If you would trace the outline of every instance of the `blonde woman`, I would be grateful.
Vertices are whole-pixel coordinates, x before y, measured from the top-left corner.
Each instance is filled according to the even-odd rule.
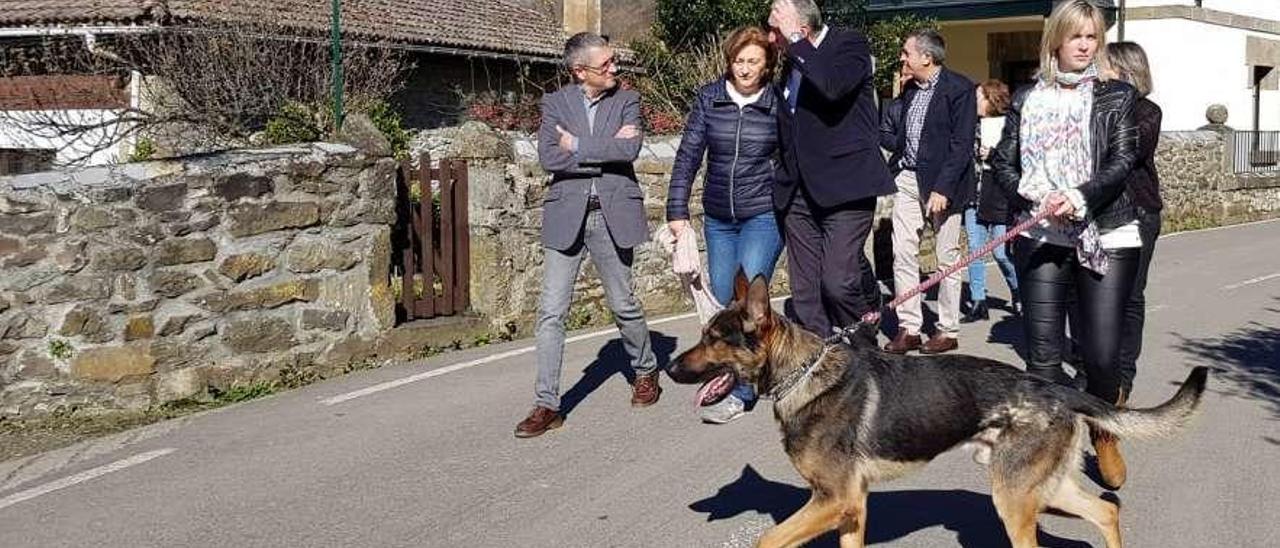
[[[1111,403],[1122,403],[1120,357],[1125,311],[1139,265],[1142,242],[1136,209],[1125,185],[1137,159],[1138,133],[1133,112],[1138,95],[1132,85],[1105,77],[1105,27],[1102,10],[1086,0],[1067,0],[1057,5],[1046,23],[1041,49],[1041,65],[1036,83],[1015,93],[1008,115],[1005,129],[992,161],[996,181],[1009,196],[1019,221],[1041,211],[1051,211],[1050,218],[1025,233],[1013,244],[1026,333],[1028,371],[1065,384],[1072,383],[1061,367],[1065,321],[1072,291],[1076,296],[1079,332],[1072,331],[1080,347],[1089,393]],[[1092,437],[1104,485],[1115,490],[1123,484],[1127,472],[1115,438],[1104,431],[1094,431]]]

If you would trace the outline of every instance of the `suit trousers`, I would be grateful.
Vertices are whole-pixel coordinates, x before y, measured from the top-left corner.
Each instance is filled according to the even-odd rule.
[[[919,254],[921,236],[926,220],[915,171],[903,170],[895,179],[898,191],[894,196],[893,215],[894,284],[896,293],[900,295],[920,284]],[[960,259],[961,214],[953,212],[945,212],[930,220],[935,232],[935,253],[939,270],[949,268]],[[940,336],[956,338],[959,326],[962,285],[961,274],[957,271],[943,280],[939,289],[937,331]],[[919,334],[923,325],[923,295],[918,295],[905,301],[896,310],[900,328],[912,334]]]
[[[573,288],[584,256],[589,253],[600,276],[606,298],[622,338],[623,347],[631,361],[631,366],[637,375],[649,374],[657,370],[657,362],[650,345],[650,338],[643,310],[634,295],[632,281],[633,249],[616,248],[600,209],[587,212],[584,224],[576,242],[566,251],[544,247],[544,263],[543,284],[535,330],[537,374],[535,384],[535,405],[558,411],[560,406],[560,380],[565,340],[565,318],[572,301]]]
[[[859,320],[863,314],[879,307],[879,290],[872,266],[865,253],[865,241],[871,230],[876,201],[874,197],[858,200],[831,208],[822,208],[814,203],[802,185],[783,214],[783,230],[788,257],[788,273],[792,291],[793,319],[806,329],[825,337],[831,334],[833,327],[851,327]]]

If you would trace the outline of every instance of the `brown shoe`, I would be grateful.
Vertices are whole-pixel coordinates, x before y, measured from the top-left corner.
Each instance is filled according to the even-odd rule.
[[[517,438],[529,438],[539,436],[548,431],[560,427],[563,423],[563,417],[557,412],[541,406],[536,406],[525,419],[520,422],[516,427],[514,433]]]
[[[958,349],[958,338],[941,335],[937,335],[932,337],[921,346],[921,354],[938,354],[947,352]]]
[[[649,406],[658,402],[662,390],[659,384],[659,379],[658,372],[654,372],[647,374],[637,376],[633,385],[633,394],[631,400],[632,407],[640,408]]]
[[[897,336],[890,342],[884,346],[884,351],[894,354],[906,354],[907,352],[921,348],[922,344],[921,337],[917,334],[910,334],[905,330],[899,330]]]

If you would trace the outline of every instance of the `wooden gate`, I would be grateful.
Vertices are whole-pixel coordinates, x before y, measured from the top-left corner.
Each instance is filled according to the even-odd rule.
[[[454,159],[444,159],[433,169],[429,156],[424,153],[418,159],[416,169],[408,159],[401,163],[397,179],[398,223],[393,243],[401,270],[400,308],[406,321],[459,314],[469,309],[470,250],[469,239],[467,163]]]

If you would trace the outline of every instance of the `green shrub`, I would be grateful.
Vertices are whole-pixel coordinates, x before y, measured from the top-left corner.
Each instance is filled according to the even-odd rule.
[[[938,30],[937,20],[910,15],[898,15],[891,18],[872,22],[868,28],[867,35],[871,44],[872,54],[876,59],[875,85],[881,96],[887,96],[892,93],[894,82],[901,69],[900,53],[904,37],[911,31],[924,28]]]
[[[366,114],[388,141],[396,158],[401,159],[407,158],[411,134],[403,128],[403,118],[400,112],[385,100],[378,99],[369,101],[355,106],[354,111]]]
[[[148,137],[140,137],[137,141],[127,159],[128,162],[140,162],[149,160],[153,158],[156,152],[156,146],[154,140]]]
[[[704,37],[701,43],[689,45],[679,49],[673,49],[660,40],[634,40],[630,46],[635,53],[635,63],[643,69],[626,83],[643,96],[643,111],[647,131],[656,134],[670,134],[679,132],[700,87],[723,74],[726,69],[718,40],[713,37]]]
[[[332,117],[327,105],[291,102],[286,104],[279,113],[268,121],[263,132],[263,137],[266,144],[277,145],[320,141],[327,136],[327,128],[332,126]],[[367,115],[373,123],[388,141],[396,158],[401,159],[407,157],[411,135],[403,126],[403,119],[401,113],[385,100],[375,99],[349,103],[348,113],[361,113]]]
[[[713,40],[737,27],[752,24],[762,24],[767,18],[772,0],[658,0],[655,9],[655,23],[654,34],[656,38],[676,48],[701,44],[709,39]]]
[[[71,358],[74,354],[74,347],[68,341],[61,339],[54,339],[49,341],[48,346],[49,355],[55,359],[64,360]]]
[[[265,142],[272,145],[277,145],[306,142],[320,141],[324,133],[321,128],[320,119],[316,106],[295,102],[289,102],[282,107],[279,113],[267,122],[263,134]]]

